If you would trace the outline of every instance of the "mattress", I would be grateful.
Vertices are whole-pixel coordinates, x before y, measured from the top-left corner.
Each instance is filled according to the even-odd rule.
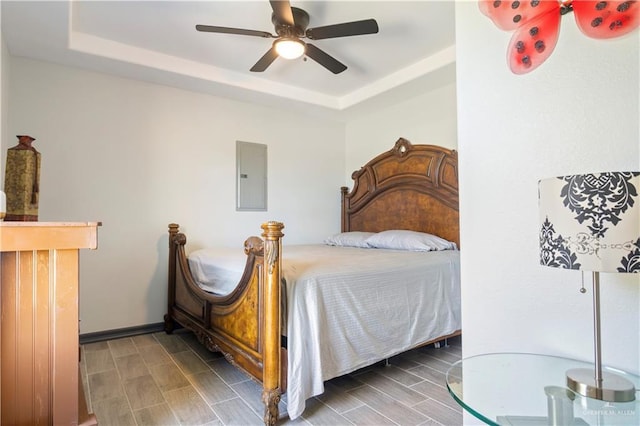
[[[286,330],[288,346],[288,363],[287,410],[292,420],[304,412],[306,399],[324,392],[324,382],[405,351],[422,343],[455,332],[461,328],[459,250],[424,252],[329,246],[325,245],[283,246],[282,274],[285,280]],[[199,285],[205,290],[221,294],[232,291],[242,274],[246,257],[242,251],[232,256],[227,250],[203,249],[189,254],[190,269],[198,281],[205,276]]]

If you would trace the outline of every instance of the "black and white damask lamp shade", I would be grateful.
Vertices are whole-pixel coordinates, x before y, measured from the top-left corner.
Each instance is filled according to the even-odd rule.
[[[640,273],[640,198],[638,194],[640,187],[640,172],[612,172],[565,176],[541,180],[539,184],[539,201],[541,221],[540,244],[540,263],[545,266],[591,271],[626,273]]]
[[[599,272],[624,273],[640,273],[640,172],[606,172],[555,177],[539,181],[540,233],[540,263],[545,266],[593,272],[594,294],[594,323],[595,371],[581,372],[567,371],[567,383],[571,389],[583,395],[607,401],[631,401],[635,399],[635,387],[620,377],[602,373],[600,354]]]

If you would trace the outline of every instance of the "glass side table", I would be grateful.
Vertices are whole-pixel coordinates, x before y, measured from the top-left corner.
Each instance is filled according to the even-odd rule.
[[[509,426],[513,425],[540,426],[556,425],[560,426],[611,425],[640,426],[640,377],[609,368],[603,367],[603,371],[613,372],[630,380],[636,388],[636,400],[631,402],[615,403],[588,398],[572,392],[566,386],[566,370],[573,368],[593,368],[593,364],[581,361],[552,356],[518,353],[495,353],[466,358],[453,364],[448,371],[446,377],[447,388],[454,399],[466,410],[477,418],[490,425]]]

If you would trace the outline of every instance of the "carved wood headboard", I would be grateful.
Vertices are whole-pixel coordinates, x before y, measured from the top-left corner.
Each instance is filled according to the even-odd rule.
[[[392,149],[375,157],[360,169],[352,174],[354,185],[350,193],[347,187],[342,187],[342,232],[353,231],[365,231],[376,232],[392,229],[404,229],[431,233],[459,244],[458,156],[456,151],[433,145],[412,145],[408,140],[400,138]]]

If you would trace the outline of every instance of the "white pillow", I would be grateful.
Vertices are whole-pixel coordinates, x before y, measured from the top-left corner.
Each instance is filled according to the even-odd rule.
[[[350,231],[352,232],[345,232],[336,234],[325,239],[324,243],[328,245],[335,246],[350,247],[369,248],[367,241],[368,238],[374,235],[374,233],[370,232]]]
[[[385,249],[392,249],[414,251],[427,251],[454,250],[457,248],[455,243],[446,240],[431,234],[406,230],[390,230],[377,233],[368,238],[366,242],[371,247]]]

